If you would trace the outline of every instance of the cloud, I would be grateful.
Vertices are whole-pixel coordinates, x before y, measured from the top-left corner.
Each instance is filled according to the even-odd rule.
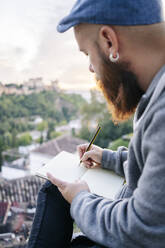
[[[58,78],[60,82],[64,83],[75,84],[77,85],[77,80],[79,83],[87,82],[89,77],[88,62],[87,58],[78,51],[78,47],[74,38],[73,31],[71,30],[63,34],[57,33],[56,28],[57,24],[61,18],[65,16],[68,12],[72,6],[73,1],[69,1],[66,3],[70,2],[68,9],[66,7],[64,2],[59,1],[58,3],[54,2],[53,8],[56,14],[51,16],[49,24],[42,37],[38,51],[38,52],[34,58],[31,62],[30,68],[26,68],[23,72],[27,78],[32,76],[34,77],[39,75],[45,78],[45,80],[52,80]],[[84,74],[78,81],[79,74]]]
[[[72,30],[62,34],[57,33],[56,28],[58,22],[65,16],[66,16],[74,4],[75,0],[69,0],[65,1],[57,0],[13,0],[15,1],[8,0],[0,1],[0,14],[1,18],[0,27],[1,32],[0,45],[0,81],[6,82],[21,81],[29,79],[27,78],[42,76],[47,81],[58,78],[62,84],[84,85],[91,81],[90,74],[88,70],[88,66],[89,62],[87,58],[79,52]]]
[[[49,23],[49,19],[51,18],[51,8],[49,8],[49,4],[53,3],[53,1],[35,0],[36,1],[28,0],[29,1],[23,0],[17,0],[13,1],[7,0],[5,2],[3,1],[0,2],[0,13],[1,19],[0,26],[1,32],[0,47],[3,47],[3,52],[1,48],[0,55],[0,59],[6,52],[6,56],[11,58],[9,62],[11,66],[15,67],[15,71],[22,72],[20,71],[30,66],[31,60],[35,58],[35,57],[38,52],[39,47],[42,40],[42,37]],[[21,60],[20,57],[20,51],[21,53]],[[19,49],[19,55],[18,52],[18,47]]]
[[[56,1],[52,0],[16,0],[12,1],[10,0],[0,1],[0,14],[2,22],[0,22],[1,35],[0,44],[0,66],[1,76],[0,81],[8,82],[13,81],[19,81],[33,77],[42,76],[48,81],[57,78],[64,83],[77,83],[77,81],[82,81],[88,77],[88,63],[78,51],[77,45],[74,39],[72,30],[64,34],[57,34],[56,27],[60,19],[67,15],[73,5],[74,0],[61,1],[61,0]],[[83,73],[82,77],[79,76]]]

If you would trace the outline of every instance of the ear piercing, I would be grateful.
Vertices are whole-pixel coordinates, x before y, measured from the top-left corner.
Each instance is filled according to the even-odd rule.
[[[118,61],[119,59],[119,53],[117,51],[116,56],[115,58],[111,52],[109,58],[110,60],[110,61],[114,63]]]

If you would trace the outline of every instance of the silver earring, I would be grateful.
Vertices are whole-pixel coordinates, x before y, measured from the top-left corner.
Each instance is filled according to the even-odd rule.
[[[110,60],[110,61],[114,63],[118,61],[119,59],[119,53],[117,51],[116,56],[115,58],[111,52],[109,58]]]

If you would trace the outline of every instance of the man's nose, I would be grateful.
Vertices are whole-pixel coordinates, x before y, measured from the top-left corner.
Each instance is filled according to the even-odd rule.
[[[92,64],[90,64],[89,67],[89,71],[93,73],[95,72]]]

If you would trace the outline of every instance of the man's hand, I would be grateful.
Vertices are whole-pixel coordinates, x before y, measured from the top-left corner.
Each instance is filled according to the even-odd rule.
[[[74,197],[81,191],[88,191],[90,192],[89,188],[86,182],[84,181],[76,181],[75,183],[71,183],[65,182],[54,177],[51,174],[47,173],[47,176],[48,178],[52,183],[53,184],[57,186],[59,190],[62,194],[65,199],[71,204]]]
[[[87,153],[86,150],[88,146],[88,144],[82,144],[84,145],[79,145],[77,148],[80,158],[87,169],[88,168],[101,167],[101,163],[102,157],[103,149],[98,146],[94,145],[92,145],[90,150]]]

